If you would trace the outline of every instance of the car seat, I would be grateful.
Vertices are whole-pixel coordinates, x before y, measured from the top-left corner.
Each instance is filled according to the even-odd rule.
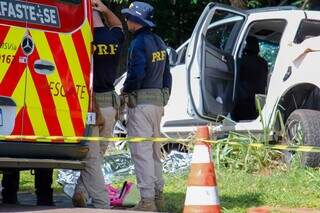
[[[256,108],[255,101],[255,94],[265,94],[266,86],[267,86],[268,66],[266,60],[259,56],[260,49],[258,39],[252,36],[248,36],[246,40],[246,46],[243,52],[243,56],[239,61],[239,74],[237,92],[237,97],[235,101],[234,109],[232,115],[233,120],[237,121],[242,120],[252,120],[258,118],[258,112]]]

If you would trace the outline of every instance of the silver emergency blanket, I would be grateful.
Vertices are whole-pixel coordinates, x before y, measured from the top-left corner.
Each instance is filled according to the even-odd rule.
[[[111,184],[115,180],[120,178],[122,179],[129,175],[134,174],[134,167],[130,155],[126,153],[111,155],[105,156],[103,161],[102,168],[106,184]],[[182,172],[189,167],[191,162],[192,154],[175,151],[171,151],[170,154],[166,155],[163,161],[163,169],[164,173],[172,173],[177,174],[177,172]],[[59,170],[57,181],[64,187],[64,191],[68,196],[72,197],[74,192],[75,186],[80,173],[79,171],[69,170]]]
[[[181,172],[189,168],[191,162],[192,156],[191,152],[190,154],[176,151],[171,151],[169,155],[166,156],[164,161],[163,162],[163,172],[165,173],[169,173],[176,174],[177,172]]]

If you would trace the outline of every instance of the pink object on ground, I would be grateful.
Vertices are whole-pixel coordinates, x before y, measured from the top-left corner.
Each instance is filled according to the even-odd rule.
[[[111,206],[115,206],[113,204],[115,200],[117,200],[120,196],[120,192],[121,194],[120,190],[119,190],[115,188],[110,184],[106,185],[106,190],[109,196]]]
[[[132,206],[136,204],[139,200],[139,196],[137,194],[137,189],[135,189],[135,184],[125,181],[121,190],[121,191],[109,185],[106,186],[106,189],[109,195],[110,201],[110,205],[113,206]]]

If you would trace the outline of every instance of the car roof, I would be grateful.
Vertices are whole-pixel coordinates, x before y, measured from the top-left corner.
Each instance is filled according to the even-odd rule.
[[[218,6],[218,7],[236,11],[240,13],[249,15],[253,14],[269,12],[278,12],[287,11],[294,12],[298,12],[305,11],[293,6],[279,6],[265,7],[253,9],[243,9],[234,7],[230,5],[228,5],[221,3],[213,3],[212,2],[211,7]]]
[[[215,3],[211,5],[214,6],[216,6],[227,9],[236,11],[240,13],[249,15],[262,13],[277,12],[282,12],[286,11],[291,13],[305,11],[293,6],[283,6],[265,7],[253,9],[244,9],[236,8],[232,6],[224,4],[219,3]]]
[[[282,11],[297,10],[301,11],[300,9],[294,6],[278,6],[274,7],[268,7],[253,9],[246,10],[244,11],[248,14],[258,13],[267,12],[275,12],[275,11],[277,12]]]

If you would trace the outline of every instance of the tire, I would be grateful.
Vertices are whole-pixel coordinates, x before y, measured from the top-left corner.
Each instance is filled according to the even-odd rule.
[[[179,143],[166,143],[162,145],[162,151],[168,153],[166,154],[170,154],[171,151],[176,151],[186,153],[190,152],[189,151],[188,147],[186,145]]]
[[[285,133],[286,137],[282,144],[292,145],[320,146],[320,111],[301,109],[299,109],[292,112],[288,118],[286,122],[285,129]],[[320,153],[315,153],[284,151],[284,160],[287,164],[291,164],[295,158],[300,161],[302,166],[315,167],[320,167]]]

